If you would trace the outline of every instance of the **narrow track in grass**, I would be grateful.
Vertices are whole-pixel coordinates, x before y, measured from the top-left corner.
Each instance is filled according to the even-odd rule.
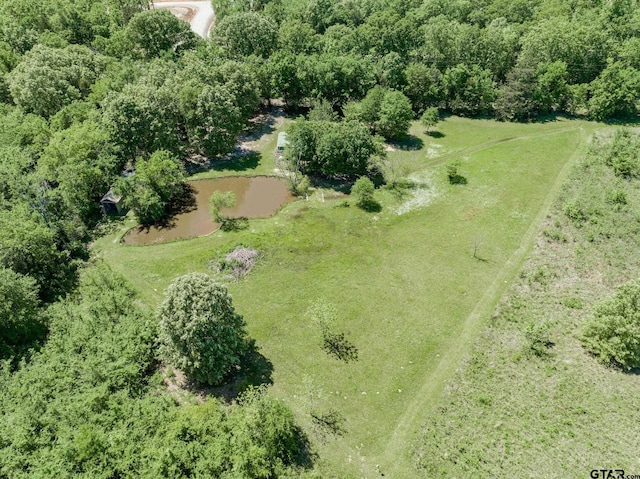
[[[565,127],[550,131],[538,132],[526,135],[521,135],[494,140],[486,142],[461,150],[449,152],[435,157],[425,165],[431,167],[443,164],[445,162],[453,158],[469,155],[501,144],[513,142],[534,138],[547,136],[582,129],[582,127],[573,127]]]
[[[452,376],[480,332],[485,320],[495,309],[496,305],[530,253],[540,225],[550,209],[573,164],[585,153],[588,143],[584,127],[568,127],[548,132],[525,135],[504,140],[497,140],[436,158],[429,166],[438,165],[453,157],[477,152],[502,143],[562,133],[574,130],[581,130],[581,136],[579,144],[563,166],[546,196],[543,204],[523,237],[517,250],[512,254],[463,324],[463,328],[458,340],[442,355],[434,373],[428,376],[418,392],[407,406],[390,437],[384,452],[376,462],[386,477],[413,477],[416,473],[412,463],[411,452],[418,428],[432,411],[447,382]]]

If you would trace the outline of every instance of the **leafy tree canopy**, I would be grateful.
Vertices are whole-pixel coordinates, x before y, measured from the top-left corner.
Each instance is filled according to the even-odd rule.
[[[614,295],[600,303],[596,308],[593,316],[586,325],[583,336],[583,344],[604,362],[617,364],[627,369],[640,367],[640,282],[633,281],[619,287]]]
[[[71,45],[62,49],[46,47],[42,45],[38,45],[25,55],[23,59],[8,76],[8,85],[14,102],[26,111],[47,117],[53,115],[63,107],[88,95],[91,86],[106,67],[106,59],[85,47]]]
[[[181,163],[169,152],[162,149],[152,154],[149,159],[139,158],[136,164],[135,173],[127,177],[120,178],[117,183],[115,189],[117,193],[123,196],[123,203],[127,208],[131,208],[142,223],[150,223],[158,220],[166,214],[166,205],[183,192],[185,173]]]
[[[246,334],[244,330],[244,320],[235,310],[225,287],[214,282],[209,276],[199,273],[191,273],[176,279],[168,289],[165,298],[158,312],[160,324],[160,338],[163,356],[174,366],[183,371],[196,382],[210,385],[219,384],[239,363],[241,357],[247,348]]]

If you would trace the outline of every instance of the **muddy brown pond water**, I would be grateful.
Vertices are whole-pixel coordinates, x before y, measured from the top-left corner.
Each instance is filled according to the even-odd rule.
[[[138,226],[129,231],[123,241],[128,244],[151,244],[201,236],[209,234],[219,228],[220,224],[213,222],[209,210],[209,198],[215,190],[226,191],[232,191],[236,196],[236,207],[221,210],[223,214],[230,218],[253,218],[268,217],[276,213],[281,206],[295,199],[289,192],[283,179],[272,177],[228,177],[218,179],[193,181],[188,183],[192,191],[192,206],[185,208],[185,211],[169,218],[164,224],[151,226]]]

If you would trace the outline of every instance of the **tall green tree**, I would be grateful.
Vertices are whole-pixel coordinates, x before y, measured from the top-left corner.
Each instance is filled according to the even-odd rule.
[[[55,231],[47,227],[35,214],[22,204],[18,204],[11,210],[0,211],[0,266],[10,269],[19,274],[33,278],[37,282],[39,289],[39,297],[45,301],[51,301],[68,291],[73,284],[75,277],[76,263],[70,258],[70,253],[59,248]]]
[[[410,63],[405,70],[406,84],[404,88],[404,92],[411,102],[414,111],[420,113],[429,107],[439,105],[443,97],[442,88],[442,75],[439,70],[421,63]]]
[[[126,85],[121,92],[113,92],[104,99],[104,112],[102,118],[104,125],[125,160],[133,160],[139,156],[148,156],[154,151],[163,149],[170,151],[177,155],[182,154],[188,146],[180,134],[180,127],[182,120],[179,110],[178,95],[174,88],[170,83],[162,81],[154,85],[153,80],[146,76],[132,84]],[[163,74],[170,75],[169,71]]]
[[[118,180],[115,187],[116,192],[123,197],[123,203],[127,208],[131,208],[141,223],[149,223],[159,220],[166,214],[166,205],[183,192],[185,174],[184,169],[179,160],[168,151],[161,150],[152,154],[149,159],[139,158],[136,164],[136,169],[134,174]]]
[[[161,353],[172,365],[183,371],[193,380],[199,383],[211,385],[220,384],[224,379],[239,363],[241,357],[247,349],[247,342],[244,319],[234,309],[231,298],[225,287],[216,283],[207,275],[200,273],[192,273],[177,278],[168,288],[164,300],[159,309]]]
[[[23,59],[7,77],[10,92],[15,103],[26,111],[47,117],[52,115],[66,105],[83,98],[89,94],[91,86],[106,67],[106,59],[85,47],[71,45],[63,49],[52,48],[41,45],[37,45],[25,55]]]
[[[379,86],[374,86],[361,102],[346,104],[344,111],[346,120],[357,120],[367,125],[372,131],[381,135],[387,139],[397,139],[406,135],[414,115],[410,101],[402,92],[385,89]]]
[[[21,275],[9,269],[0,268],[0,358],[5,359],[19,351],[21,347],[26,346],[43,337],[47,323],[43,319],[44,314],[39,310],[38,289],[36,282],[33,278]]]
[[[443,77],[443,86],[446,96],[446,100],[448,109],[457,114],[472,116],[491,112],[492,108],[492,104],[496,97],[496,88],[490,72],[477,65],[468,68],[465,64],[460,64],[446,70]]]
[[[610,118],[635,116],[638,112],[638,99],[640,95],[640,70],[625,66],[619,62],[611,62],[603,72],[590,84],[591,96],[588,105],[590,116],[595,119],[602,120]]]
[[[99,199],[109,188],[112,182],[119,174],[124,164],[117,157],[109,136],[99,124],[90,120],[85,122],[73,123],[69,128],[55,133],[43,153],[38,163],[38,170],[46,180],[55,185],[69,211],[77,215],[87,224],[91,224],[99,214]]]
[[[197,44],[197,36],[192,32],[188,23],[179,19],[166,10],[148,10],[136,14],[129,22],[126,27],[125,34],[131,45],[134,54],[147,59],[156,58],[167,52],[171,54],[195,48]]]
[[[410,124],[414,116],[409,99],[402,93],[398,91],[391,90],[386,92],[380,105],[379,117],[375,124],[375,131],[387,139],[398,139],[407,136]]]
[[[180,112],[184,118],[190,145],[196,152],[209,157],[214,157],[232,150],[236,142],[236,137],[242,130],[244,123],[241,112],[236,103],[235,98],[224,85],[213,87],[201,84],[187,86],[181,89],[179,98],[180,106]]]
[[[235,13],[224,18],[216,25],[215,34],[215,38],[226,50],[232,56],[244,56],[255,55],[263,57],[268,57],[277,44],[278,27],[271,19],[263,15],[253,12],[243,12],[241,13]]]
[[[287,138],[289,142],[286,152],[287,159],[291,164],[293,168],[305,174],[318,174],[330,177],[336,177],[345,176],[350,177],[366,175],[370,167],[372,158],[383,153],[379,140],[372,137],[367,127],[358,121],[333,122],[301,120],[297,122],[290,127]]]

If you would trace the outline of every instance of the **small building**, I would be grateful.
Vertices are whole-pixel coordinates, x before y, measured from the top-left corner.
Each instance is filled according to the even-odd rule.
[[[100,201],[103,210],[106,215],[120,215],[126,212],[124,207],[122,204],[122,196],[117,196],[111,188],[104,196]]]
[[[282,152],[288,144],[286,132],[281,132],[278,134],[277,145],[277,150],[278,152]]]

